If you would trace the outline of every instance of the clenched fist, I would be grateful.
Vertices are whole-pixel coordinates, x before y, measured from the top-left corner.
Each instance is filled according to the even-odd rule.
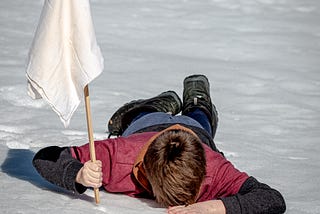
[[[95,188],[99,188],[102,184],[102,162],[99,160],[98,160],[94,162],[90,161],[85,162],[84,165],[79,171],[76,177],[76,182],[82,184],[83,186]]]

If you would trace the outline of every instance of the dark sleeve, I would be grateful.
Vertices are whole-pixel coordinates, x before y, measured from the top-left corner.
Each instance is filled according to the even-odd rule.
[[[281,194],[276,190],[271,188],[267,185],[259,182],[253,177],[249,177],[243,184],[240,189],[239,192],[235,195],[223,198],[220,198],[223,202],[226,208],[226,213],[229,214],[252,214],[256,213],[263,214],[263,213],[268,214],[275,214],[284,213],[286,209],[285,201]]]
[[[87,188],[80,184],[75,182],[78,171],[82,168],[83,164],[78,160],[73,158],[70,151],[70,147],[62,147],[52,146],[44,148],[37,152],[33,159],[33,165],[41,176],[50,182],[56,185],[66,189],[80,194],[84,192]]]

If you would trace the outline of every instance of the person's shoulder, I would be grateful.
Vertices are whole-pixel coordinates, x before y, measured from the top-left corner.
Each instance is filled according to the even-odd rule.
[[[153,136],[158,133],[160,132],[150,131],[150,132],[146,132],[136,133],[128,136],[128,138],[149,138]]]
[[[150,139],[158,132],[146,132],[144,133],[134,134],[127,137],[119,137],[115,138],[113,142],[116,154],[116,161],[117,163],[128,164],[134,164],[134,160],[135,162],[137,156],[143,147],[148,141]]]
[[[137,143],[144,143],[156,134],[159,132],[143,132],[141,133],[136,133],[125,137],[121,136],[117,138],[115,138],[119,141],[133,141]]]
[[[128,148],[131,147],[142,147],[146,142],[147,144],[148,140],[152,138],[158,132],[144,132],[142,133],[138,133],[127,136],[126,137],[122,136],[117,137],[110,140],[109,143],[114,144],[119,148],[124,147]]]
[[[138,142],[142,142],[142,143],[149,139],[153,136],[159,132],[143,132],[141,133],[137,133],[127,136],[112,136],[112,137],[100,140],[97,140],[94,142],[99,143],[106,144],[121,143],[132,142],[130,141]]]
[[[232,163],[228,160],[225,157],[222,153],[212,150],[211,148],[205,145],[204,146],[205,153],[206,159],[206,163],[208,172],[213,172],[222,167],[225,167],[229,165],[232,166]]]
[[[201,144],[203,145],[207,160],[208,159],[216,159],[216,158],[224,160],[223,159],[225,160],[225,157],[222,155],[223,154],[217,151],[215,151],[207,145],[205,144]]]

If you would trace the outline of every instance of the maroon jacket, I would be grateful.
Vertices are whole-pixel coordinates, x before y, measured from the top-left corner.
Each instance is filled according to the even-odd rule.
[[[245,173],[239,171],[218,152],[214,151],[204,144],[203,145],[206,153],[207,165],[207,175],[202,185],[200,193],[197,201],[204,201],[218,198],[223,201],[227,214],[252,213],[270,214],[284,213],[286,209],[285,201],[281,194],[276,190],[263,183],[258,182],[254,177],[250,177]],[[96,158],[102,161],[103,165],[103,186],[107,191],[117,193],[123,193],[135,197],[152,197],[148,192],[141,184],[141,179],[136,179],[133,172],[136,170],[136,158],[140,156],[140,151],[143,151],[144,144],[147,146],[148,140],[157,134],[157,132],[146,132],[138,134],[134,134],[128,137],[121,137],[99,141],[95,142]],[[82,167],[84,162],[90,160],[89,145],[88,144],[78,147],[62,147],[52,146],[41,149],[34,157],[33,164],[41,176],[50,182],[68,190],[78,193],[83,193],[87,188],[75,182],[77,174]]]
[[[137,156],[143,146],[157,132],[146,132],[144,133],[134,134],[128,137],[120,137],[113,139],[108,139],[95,142],[96,158],[102,161],[103,171],[103,186],[108,192],[123,193],[132,196],[138,196],[147,191],[137,184],[137,182],[132,174],[132,170]],[[246,173],[238,171],[236,168],[219,153],[214,151],[207,146],[203,144],[206,153],[207,165],[207,174],[200,191],[198,201],[202,201],[224,197],[238,193],[239,189],[248,177]],[[90,159],[88,144],[78,147],[74,147],[71,151],[73,157],[84,163]]]

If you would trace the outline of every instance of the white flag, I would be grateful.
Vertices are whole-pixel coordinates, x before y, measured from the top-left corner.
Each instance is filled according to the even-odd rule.
[[[65,127],[67,127],[74,112],[77,108],[83,97],[83,88],[103,71],[103,58],[96,39],[90,9],[89,0],[45,0],[37,30],[28,57],[26,74],[28,81],[28,93],[33,99],[41,98],[45,99],[59,116]]]

